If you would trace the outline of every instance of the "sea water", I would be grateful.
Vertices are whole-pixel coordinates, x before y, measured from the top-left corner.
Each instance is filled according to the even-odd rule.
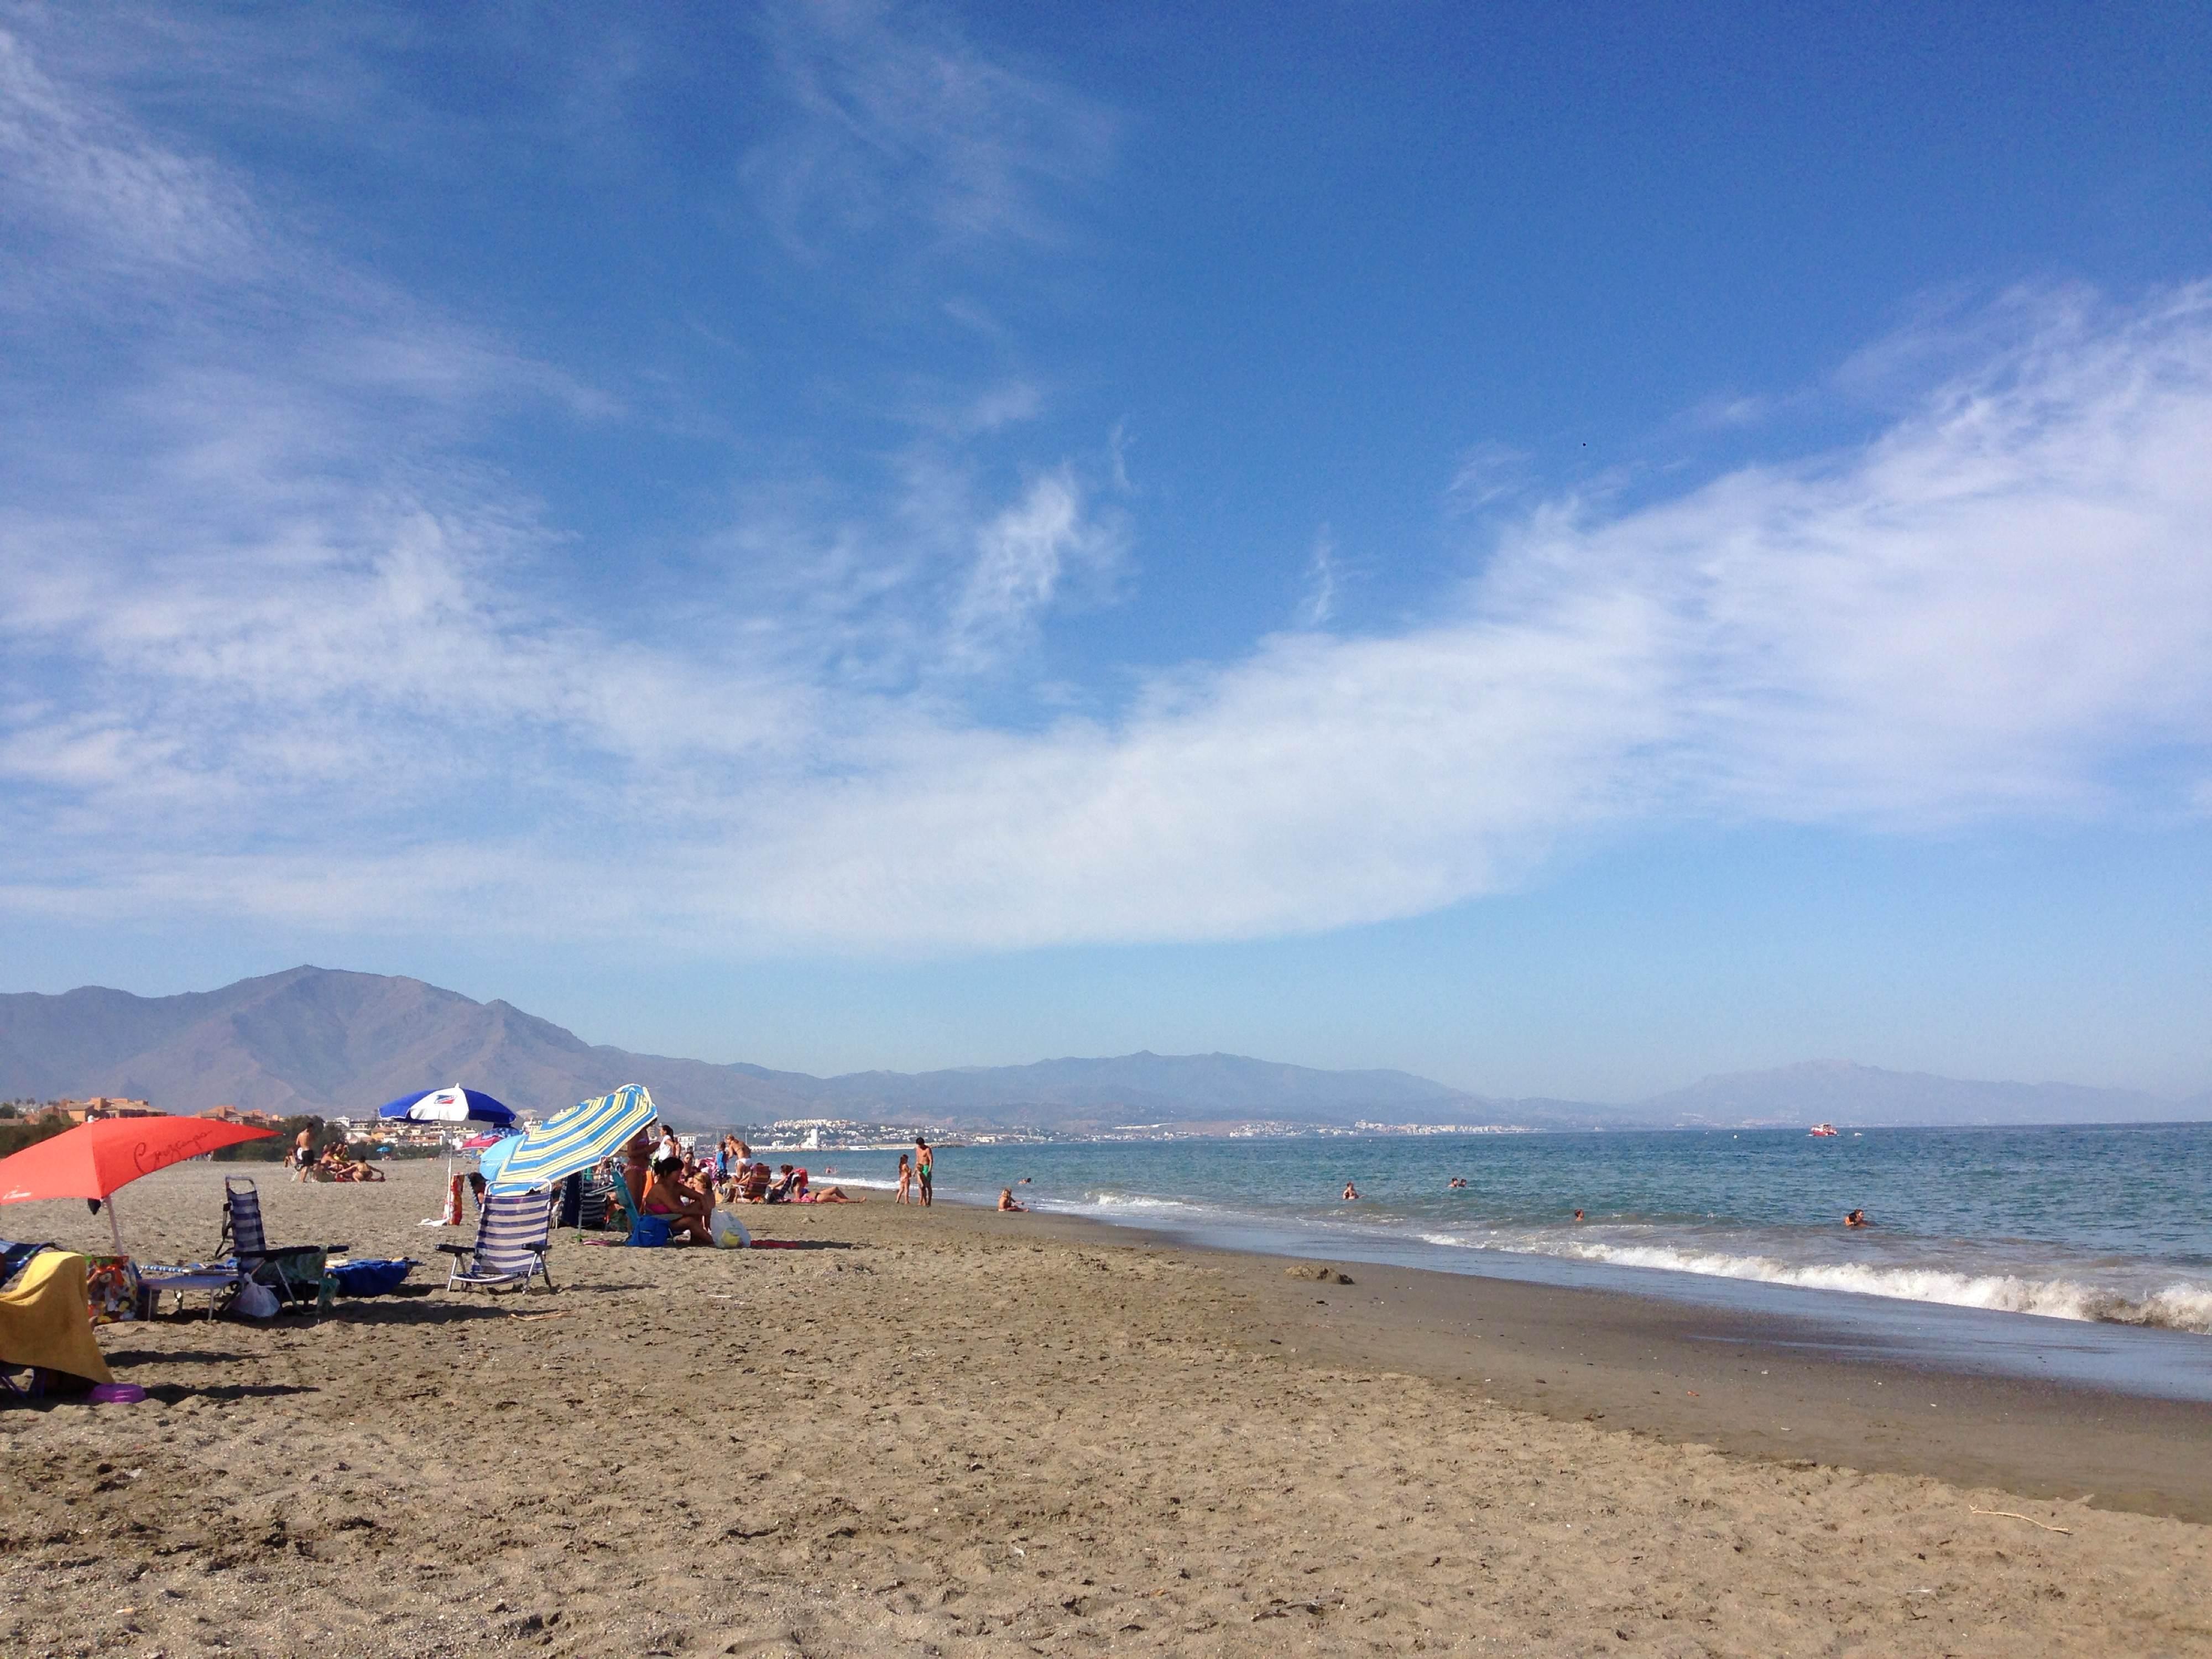
[[[1988,1129],[1870,1129],[1818,1139],[1800,1130],[1224,1139],[945,1147],[935,1159],[940,1194],[985,1203],[1012,1186],[1024,1203],[1224,1245],[1700,1296],[1732,1283],[2212,1334],[2212,1124]],[[816,1177],[887,1184],[892,1154],[812,1153]],[[1863,1208],[1874,1225],[1845,1230],[1844,1214]]]

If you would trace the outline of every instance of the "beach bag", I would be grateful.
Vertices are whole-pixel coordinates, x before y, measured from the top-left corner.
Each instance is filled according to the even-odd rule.
[[[636,1218],[628,1243],[634,1246],[650,1248],[664,1247],[669,1244],[672,1226],[666,1218],[656,1216],[641,1216]]]
[[[712,1212],[709,1223],[709,1233],[715,1245],[723,1249],[747,1249],[751,1243],[748,1231],[727,1210],[718,1208]]]
[[[137,1318],[139,1304],[139,1280],[132,1260],[121,1255],[88,1256],[88,1314],[93,1324],[99,1325]]]
[[[273,1287],[248,1278],[241,1282],[234,1304],[236,1310],[246,1317],[260,1320],[274,1317],[281,1309],[280,1300]]]

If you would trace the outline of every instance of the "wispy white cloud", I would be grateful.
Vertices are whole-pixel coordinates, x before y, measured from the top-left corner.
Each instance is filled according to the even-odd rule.
[[[2196,288],[2120,307],[2079,294],[2024,295],[1864,353],[1848,372],[1897,411],[1884,433],[1856,448],[1739,471],[1632,511],[1595,495],[1534,501],[1510,450],[1474,452],[1447,498],[1505,525],[1477,578],[1437,592],[1419,625],[1364,635],[1328,632],[1336,555],[1317,542],[1302,624],[1227,660],[1094,680],[1089,698],[1037,698],[997,720],[1056,609],[1096,599],[1133,560],[1122,435],[1104,459],[983,470],[958,445],[1032,420],[1042,399],[1022,376],[997,374],[898,454],[884,502],[796,471],[750,487],[697,562],[727,576],[659,605],[606,581],[546,507],[468,455],[515,406],[619,413],[492,337],[372,283],[275,229],[244,180],[16,54],[3,137],[36,198],[51,276],[6,341],[32,351],[72,291],[126,258],[182,271],[134,312],[99,311],[123,340],[53,409],[21,379],[0,380],[0,903],[76,916],[203,912],[362,929],[424,929],[461,913],[487,930],[726,949],[921,950],[1261,935],[1411,915],[1522,882],[1565,841],[1655,821],[1792,821],[1911,833],[1993,818],[2201,811],[2212,715],[2212,295]],[[1034,235],[1042,184],[1095,152],[1089,139],[1032,143],[1019,111],[1064,112],[1064,100],[864,7],[775,17],[808,51],[809,122],[823,168],[875,168],[872,212],[926,210],[948,235]],[[210,204],[215,240],[125,235],[117,205],[143,187]],[[118,180],[104,207],[69,207],[69,179]]]
[[[1528,452],[1492,440],[1472,446],[1462,456],[1446,491],[1448,501],[1461,511],[1477,511],[1491,508],[1526,495],[1533,484]]]
[[[1308,562],[1305,591],[1296,611],[1297,626],[1310,629],[1324,628],[1334,613],[1338,578],[1334,544],[1326,525],[1316,533]]]
[[[896,765],[823,796],[799,785],[783,817],[807,826],[805,844],[769,836],[738,860],[743,919],[776,937],[915,945],[1232,937],[1412,914],[1515,882],[1564,836],[1656,818],[1795,821],[1910,832],[1996,817],[2173,812],[2188,795],[2146,757],[2212,746],[2212,295],[2197,289],[2130,312],[2057,319],[1937,388],[1879,440],[1850,452],[1729,475],[1674,501],[1607,520],[1564,502],[1532,514],[1432,626],[1387,638],[1276,640],[1243,663],[1155,682],[1151,698],[1117,725],[1069,723],[1036,738],[945,731]]]
[[[950,244],[1048,243],[1063,234],[1056,198],[1064,187],[1098,179],[1111,156],[1117,120],[1103,106],[1048,77],[1026,74],[975,49],[948,16],[927,8],[861,0],[778,0],[762,11],[762,32],[780,68],[792,118],[746,155],[743,176],[766,217],[794,247],[812,251],[890,229]]]
[[[1072,468],[1064,466],[1033,481],[1021,498],[980,528],[975,554],[950,622],[955,661],[971,665],[993,659],[1010,641],[1022,639],[1071,583],[1094,583],[1110,572],[1120,558],[1122,540],[1112,523],[1088,511]]]

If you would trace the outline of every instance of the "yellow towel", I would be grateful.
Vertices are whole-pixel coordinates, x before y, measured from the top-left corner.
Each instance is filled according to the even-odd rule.
[[[0,1292],[0,1361],[20,1366],[37,1366],[104,1383],[113,1380],[93,1334],[87,1307],[87,1258],[82,1255],[49,1250],[33,1257],[12,1287]]]

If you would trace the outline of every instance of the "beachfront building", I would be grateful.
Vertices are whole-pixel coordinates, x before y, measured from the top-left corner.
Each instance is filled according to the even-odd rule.
[[[257,1127],[275,1127],[284,1121],[281,1115],[251,1109],[241,1109],[231,1104],[223,1104],[205,1109],[196,1115],[200,1117],[229,1123]]]
[[[145,1099],[104,1097],[81,1099],[63,1098],[22,1109],[20,1115],[27,1121],[62,1118],[75,1125],[105,1118],[160,1115]]]

